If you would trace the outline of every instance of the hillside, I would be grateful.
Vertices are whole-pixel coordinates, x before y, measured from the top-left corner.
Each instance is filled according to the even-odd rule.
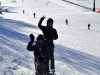
[[[2,4],[2,6],[0,8],[3,12],[2,11],[2,15],[0,15],[0,75],[34,75],[35,70],[34,67],[34,59],[33,52],[29,52],[26,48],[28,43],[30,40],[29,36],[31,33],[35,35],[36,38],[37,36],[37,35],[42,33],[38,27],[37,25],[39,20],[43,15],[47,17],[46,18],[43,22],[42,24],[45,25],[48,18],[52,18],[54,19],[54,23],[53,27],[56,28],[59,36],[58,40],[56,40],[54,41],[55,45],[55,61],[56,71],[57,75],[99,75],[100,73],[100,25],[100,13],[94,12],[68,3],[61,0],[50,0],[48,3],[48,0],[23,0],[23,2],[20,0],[15,0],[15,2],[12,0],[0,0]],[[89,22],[91,24],[91,28],[89,31],[87,26],[88,25]],[[69,22],[67,26],[65,23],[65,20],[68,19]],[[33,15],[34,11],[36,13],[36,17],[35,19]],[[23,9],[25,12],[25,14],[23,14]],[[5,10],[7,9],[8,11],[6,12]]]

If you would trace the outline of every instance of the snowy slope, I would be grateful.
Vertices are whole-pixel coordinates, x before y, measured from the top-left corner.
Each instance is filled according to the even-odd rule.
[[[94,5],[94,0],[64,0],[66,1],[70,1],[74,3],[76,3],[82,6],[88,7],[92,9],[93,9]],[[97,12],[100,8],[100,0],[95,0],[95,8]]]
[[[35,70],[34,69],[34,59],[33,52],[30,52],[26,50],[27,43],[30,41],[29,36],[30,33],[32,33],[37,37],[38,34],[42,33],[39,29],[37,25],[39,20],[43,15],[47,17],[46,18],[43,23],[43,25],[46,25],[46,20],[50,17],[54,19],[54,28],[56,28],[59,36],[59,39],[55,41],[55,57],[56,73],[59,75],[99,75],[100,73],[100,26],[100,13],[93,12],[89,10],[70,4],[61,0],[50,0],[48,4],[48,0],[22,0],[15,0],[17,2],[14,2],[14,0],[1,0],[0,1],[2,2],[2,6],[0,8],[3,12],[2,16],[1,14],[0,17],[0,75],[34,75]],[[91,25],[91,30],[87,30],[87,26],[89,22]],[[69,23],[68,25],[65,24],[65,20],[68,19]],[[35,12],[36,14],[36,18],[33,17],[33,13]],[[22,10],[25,10],[25,14],[23,14]],[[8,9],[8,12],[5,12],[5,9]],[[84,2],[84,0],[81,0],[81,2]]]

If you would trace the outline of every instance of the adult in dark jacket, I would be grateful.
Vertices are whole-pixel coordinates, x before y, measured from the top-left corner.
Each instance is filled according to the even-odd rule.
[[[44,15],[42,18],[41,16],[40,22],[39,20],[38,26],[42,31],[45,39],[53,43],[54,45],[53,40],[57,40],[58,38],[58,34],[55,28],[53,28],[53,22],[54,22],[52,18],[49,18],[47,21],[47,26],[43,26],[42,23],[45,18]],[[49,50],[51,62],[51,70],[55,71],[54,60],[54,48],[50,49]]]
[[[34,51],[35,61],[37,63],[45,62],[43,63],[48,64],[49,62],[49,58],[48,49],[52,48],[51,49],[54,47],[52,43],[46,40],[44,40],[44,36],[40,34],[38,35],[37,39],[38,40],[34,42],[34,36],[32,33],[30,36],[31,41],[28,43],[27,50],[32,51]],[[48,68],[48,73],[49,71],[49,66]],[[33,45],[33,43],[34,43],[34,44]]]

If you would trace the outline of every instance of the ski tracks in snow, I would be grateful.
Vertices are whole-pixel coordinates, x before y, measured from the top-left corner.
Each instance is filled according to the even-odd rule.
[[[68,75],[66,74],[71,75],[99,75],[100,73],[99,71],[100,67],[100,58],[94,56],[83,52],[80,52],[76,50],[65,47],[60,45],[56,45],[55,52],[55,59],[56,71],[61,75]]]

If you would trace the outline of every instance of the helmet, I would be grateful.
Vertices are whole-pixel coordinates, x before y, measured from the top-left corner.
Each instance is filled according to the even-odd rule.
[[[54,20],[51,18],[50,18],[47,20],[47,25],[48,23],[48,22],[52,22],[53,25]]]
[[[44,40],[44,36],[41,34],[39,34],[37,38],[38,41],[39,39]]]

